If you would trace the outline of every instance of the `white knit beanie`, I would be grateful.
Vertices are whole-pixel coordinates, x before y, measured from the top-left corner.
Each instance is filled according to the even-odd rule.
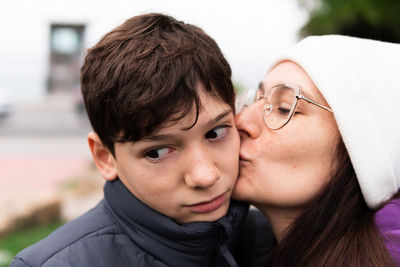
[[[302,67],[320,91],[332,109],[340,132],[349,154],[357,176],[364,198],[370,208],[376,208],[391,197],[399,190],[400,184],[400,45],[396,44],[344,36],[335,35],[307,37],[289,49],[272,63],[271,67],[284,60],[291,60]]]

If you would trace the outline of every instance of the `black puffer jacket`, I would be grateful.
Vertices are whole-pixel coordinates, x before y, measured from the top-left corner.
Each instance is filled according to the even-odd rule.
[[[58,267],[71,266],[104,266],[111,267],[127,266],[131,267],[138,266],[180,266],[184,267],[197,266],[237,266],[231,254],[241,226],[248,209],[248,205],[237,202],[232,202],[227,216],[216,222],[204,223],[192,223],[180,225],[153,210],[134,197],[118,179],[113,182],[107,182],[104,189],[105,198],[93,209],[77,219],[63,226],[43,240],[24,250],[15,257],[10,266],[14,267],[27,266],[33,267],[40,266],[54,266]]]

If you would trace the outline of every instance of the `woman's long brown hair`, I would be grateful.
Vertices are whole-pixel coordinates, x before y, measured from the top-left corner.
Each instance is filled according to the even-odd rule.
[[[294,266],[298,267],[325,266],[333,267],[338,266],[356,267],[377,266],[396,266],[392,259],[374,222],[374,211],[368,208],[364,200],[352,165],[348,153],[342,141],[337,150],[339,162],[332,178],[325,188],[311,203],[307,209],[287,230],[281,242],[271,254],[267,266],[280,266],[285,267]]]

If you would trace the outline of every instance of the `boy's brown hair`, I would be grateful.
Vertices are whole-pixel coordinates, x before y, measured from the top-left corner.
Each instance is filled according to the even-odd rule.
[[[87,113],[94,131],[98,134],[104,144],[114,154],[114,142],[136,141],[152,133],[169,121],[178,121],[188,114],[194,105],[198,116],[202,104],[199,99],[198,85],[202,84],[207,92],[231,106],[234,112],[234,91],[231,79],[231,69],[215,41],[198,27],[178,21],[169,16],[154,13],[133,17],[128,20],[105,35],[95,46],[88,50],[81,72],[81,86]]]

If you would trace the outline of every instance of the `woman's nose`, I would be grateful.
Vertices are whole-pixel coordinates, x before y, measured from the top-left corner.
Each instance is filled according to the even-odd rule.
[[[241,138],[257,138],[260,134],[262,130],[263,125],[262,110],[262,106],[261,108],[262,103],[256,102],[242,110],[239,114],[236,115],[235,120],[236,126],[239,131]]]

